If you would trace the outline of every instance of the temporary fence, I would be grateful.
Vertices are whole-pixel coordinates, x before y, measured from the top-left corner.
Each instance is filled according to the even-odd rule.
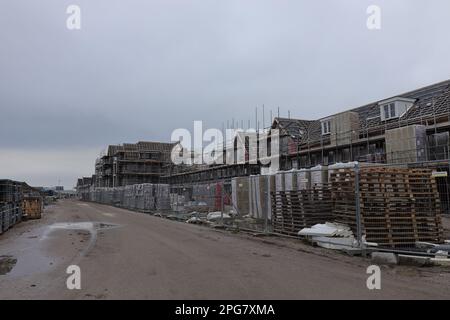
[[[113,188],[94,188],[82,196],[88,200],[146,212],[163,212],[170,218],[188,222],[222,224],[230,227],[293,236],[305,236],[325,246],[332,247],[337,243],[340,248],[345,247],[359,249],[374,247],[382,248],[416,250],[419,243],[441,244],[444,240],[441,216],[448,208],[448,171],[438,169],[430,164],[386,165],[352,162],[281,172],[275,174],[241,177],[206,183],[176,185],[158,184],[144,184]]]
[[[140,184],[136,185],[110,188],[92,188],[88,191],[81,194],[82,200],[96,202],[104,204],[112,205],[129,209],[147,212],[158,211],[166,211],[170,209],[169,185],[165,184]]]
[[[411,165],[396,166],[365,164],[354,162],[283,172],[270,176],[243,177],[233,179],[233,206],[239,212],[256,219],[264,219],[262,231],[270,231],[297,237],[302,229],[331,224],[338,228],[349,228],[345,233],[348,241],[342,241],[325,232],[314,229],[308,234],[315,235],[314,239],[322,242],[341,243],[350,247],[361,248],[369,247],[415,249],[420,242],[443,243],[442,210],[441,202],[449,196],[445,193],[440,192],[435,170],[415,167]],[[268,193],[272,206],[261,208],[266,202]]]
[[[360,168],[358,167],[338,170],[331,175],[331,183],[334,221],[348,225],[358,236],[359,241],[364,236],[364,242],[373,244],[379,247],[404,248],[414,248],[417,242],[443,243],[443,234],[439,194],[431,170],[390,167],[366,167]]]

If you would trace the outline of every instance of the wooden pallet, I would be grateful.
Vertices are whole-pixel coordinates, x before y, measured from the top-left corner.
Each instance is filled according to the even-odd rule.
[[[359,179],[359,193],[358,200],[355,191],[355,171],[351,169],[341,169],[331,174],[331,185],[333,204],[333,214],[335,221],[347,224],[356,232],[356,201],[359,201],[361,212],[361,225],[367,241],[377,243],[382,246],[397,247],[403,247],[414,246],[416,241],[443,242],[443,233],[439,195],[435,180],[428,169],[412,169],[377,167],[360,168]]]
[[[315,188],[307,190],[290,191],[282,192],[274,192],[271,194],[272,198],[272,217],[274,232],[296,236],[301,229],[312,226],[319,223],[324,223],[332,219],[332,209],[331,192],[329,188],[324,187],[322,188]]]

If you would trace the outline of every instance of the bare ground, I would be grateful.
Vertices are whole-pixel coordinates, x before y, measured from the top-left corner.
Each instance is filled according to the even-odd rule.
[[[257,237],[247,234],[222,231],[165,220],[160,218],[103,205],[65,200],[47,209],[42,220],[22,223],[0,236],[0,274],[0,299],[239,299],[403,299],[450,299],[450,269],[436,268],[382,267],[382,290],[368,290],[366,286],[366,268],[372,263],[368,259],[347,256],[339,253],[308,246],[295,239],[285,239],[270,237]],[[66,267],[73,264],[80,265],[82,290],[68,290],[66,286]],[[63,223],[81,223],[77,227]]]

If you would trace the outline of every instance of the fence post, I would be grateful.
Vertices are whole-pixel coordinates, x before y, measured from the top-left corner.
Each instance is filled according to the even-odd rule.
[[[271,208],[267,207],[264,214],[265,218],[264,223],[264,233],[268,234],[268,213]],[[267,189],[267,195],[269,198],[263,199],[266,201],[266,206],[269,202],[271,207],[272,205],[272,200],[270,199],[271,195],[270,194],[270,185]],[[266,182],[269,184],[269,181]]]
[[[225,183],[224,185],[224,180],[222,180],[221,187],[221,224],[223,227],[224,223],[223,217],[224,205],[224,189]]]
[[[356,215],[357,233],[357,237],[358,245],[360,249],[363,249],[362,232],[361,218],[360,205],[360,194],[359,181],[359,177],[360,169],[359,164],[358,162],[355,166],[355,201]]]
[[[447,159],[448,165],[448,174],[446,178],[445,177],[446,185],[446,193],[447,197],[446,210],[446,214],[450,214],[450,209],[449,192],[450,194],[449,187],[450,187],[449,184],[450,166],[450,147],[448,150],[448,155]]]

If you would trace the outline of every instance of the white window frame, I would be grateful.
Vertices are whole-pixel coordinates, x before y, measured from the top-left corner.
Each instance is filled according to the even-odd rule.
[[[393,119],[402,117],[410,108],[414,105],[415,101],[414,99],[405,98],[401,97],[395,97],[379,102],[380,114],[382,121],[387,121]]]
[[[321,123],[321,127],[322,135],[327,135],[331,134],[331,120],[329,119],[327,120],[323,120]]]
[[[395,102],[391,102],[383,105],[382,106],[382,111],[384,114],[384,118],[385,120],[389,120],[394,118],[398,118],[397,110]]]

